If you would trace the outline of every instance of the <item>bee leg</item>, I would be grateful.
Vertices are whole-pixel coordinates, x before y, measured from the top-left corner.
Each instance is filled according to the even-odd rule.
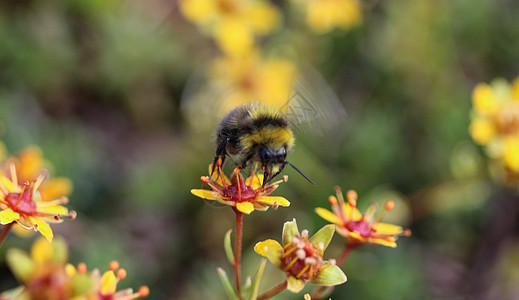
[[[214,160],[212,166],[211,175],[210,173],[211,177],[217,167],[218,159],[221,158],[221,166],[223,167],[227,154],[225,149],[226,149],[227,142],[229,141],[228,137],[227,139],[225,139],[219,144],[218,144]],[[219,173],[218,176],[220,175]]]
[[[242,161],[236,162],[236,167],[240,169],[245,169],[247,165],[247,162],[251,159],[253,155],[248,155],[248,156],[241,160]]]

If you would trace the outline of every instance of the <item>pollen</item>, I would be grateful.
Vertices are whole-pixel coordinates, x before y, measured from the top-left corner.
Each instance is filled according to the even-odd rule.
[[[118,269],[120,265],[119,265],[118,261],[114,261],[116,260],[112,261],[111,261],[109,265],[109,270],[114,271]]]
[[[116,274],[116,277],[120,279],[121,280],[125,278],[126,278],[127,274],[127,271],[123,268],[122,268],[118,270]]]

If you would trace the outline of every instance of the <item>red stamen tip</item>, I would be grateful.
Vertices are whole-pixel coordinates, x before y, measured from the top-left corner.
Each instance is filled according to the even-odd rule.
[[[124,279],[127,275],[127,271],[123,268],[122,268],[118,270],[116,274],[117,278],[121,279],[120,280]]]
[[[411,236],[412,233],[410,229],[405,229],[404,232],[404,236]]]
[[[63,204],[67,204],[69,201],[70,200],[66,197],[62,197],[61,199],[61,203]]]
[[[112,271],[114,271],[118,269],[120,265],[119,265],[118,261],[114,261],[116,260],[112,261],[111,261],[109,265],[109,269]]]
[[[334,189],[336,193],[341,193],[342,192],[340,187],[339,186],[335,186]]]
[[[58,221],[61,219],[59,215],[55,215],[57,216],[54,216],[54,218],[57,222]]]
[[[283,182],[287,182],[288,180],[288,175],[286,175],[282,176],[282,178]]]
[[[69,219],[73,220],[76,219],[77,215],[77,212],[73,210],[69,212]]]
[[[77,268],[78,272],[82,274],[86,274],[87,270],[87,265],[84,263],[82,262],[78,264]]]
[[[394,201],[390,200],[388,201],[387,201],[385,205],[385,209],[386,211],[390,211],[394,208],[395,204]]]
[[[209,182],[209,178],[206,176],[201,176],[200,180],[205,184],[208,184]]]
[[[329,199],[329,203],[333,206],[336,206],[338,202],[337,203],[337,198],[334,196],[329,196],[328,201]]]
[[[148,296],[150,292],[149,288],[146,286],[141,286],[138,291],[140,297],[144,298]]]

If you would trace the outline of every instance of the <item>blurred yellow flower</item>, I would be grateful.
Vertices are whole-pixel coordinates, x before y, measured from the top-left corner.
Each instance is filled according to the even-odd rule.
[[[215,59],[208,74],[212,85],[216,86],[220,89],[219,94],[223,96],[215,100],[220,102],[218,106],[220,115],[239,105],[250,103],[262,104],[280,109],[286,108],[286,104],[289,98],[293,82],[296,75],[297,68],[291,61],[279,58],[262,58],[256,51],[242,57],[223,57]]]
[[[52,201],[41,201],[41,196],[39,192],[39,188],[44,179],[43,175],[38,176],[34,181],[26,181],[20,187],[16,173],[17,174],[14,164],[11,164],[11,179],[4,176],[0,176],[0,224],[10,226],[14,221],[26,229],[32,229],[41,233],[47,240],[52,241],[53,237],[53,233],[48,223],[59,223],[63,221],[62,217],[66,216],[72,219],[76,216],[75,211],[70,211],[65,207],[61,205],[68,203],[68,198],[64,197],[59,198]]]
[[[356,207],[357,195],[355,191],[350,190],[347,195],[348,201],[345,203],[341,188],[335,187],[337,197],[333,196],[329,196],[329,201],[332,206],[333,213],[323,208],[316,208],[316,213],[323,218],[337,226],[337,232],[346,238],[353,244],[378,244],[390,247],[397,247],[396,240],[398,236],[403,235],[409,236],[411,231],[405,230],[399,226],[380,222],[386,211],[392,210],[394,205],[393,201],[386,201],[385,210],[377,219],[373,218],[376,211],[376,205],[374,204],[369,207],[366,213],[363,216]]]
[[[361,23],[362,19],[362,13],[359,1],[357,0],[307,0],[303,2],[306,7],[306,22],[312,30],[318,33],[325,33],[337,28],[345,30],[349,29]]]
[[[474,89],[472,96],[473,109],[472,110],[472,120],[469,129],[470,134],[476,143],[485,146],[486,153],[491,158],[502,162],[506,168],[515,173],[519,173],[519,77],[511,85],[505,80],[500,78],[493,80],[490,84],[482,83],[478,84]]]
[[[266,35],[278,28],[281,22],[281,14],[276,6],[267,1],[253,0],[182,0],[180,3],[180,11],[187,19],[196,24],[202,26],[205,31],[212,35],[216,42],[223,52],[229,55],[238,56],[245,55],[253,50],[255,35]]]
[[[215,200],[223,204],[231,206],[242,213],[249,214],[255,210],[264,211],[268,209],[269,205],[274,207],[275,209],[279,206],[289,207],[290,203],[287,199],[279,196],[267,196],[279,187],[279,183],[287,181],[287,176],[283,176],[283,180],[278,181],[262,186],[263,178],[263,174],[256,174],[256,170],[252,173],[253,175],[244,180],[239,171],[239,169],[235,169],[230,179],[226,176],[218,166],[217,171],[213,172],[212,176],[205,176],[201,177],[202,182],[209,185],[212,190],[196,189],[192,189],[191,193],[196,196],[208,200]],[[212,169],[211,165],[209,169],[210,174]]]
[[[85,293],[93,288],[94,284],[93,280],[89,277],[79,274],[71,274],[67,271],[68,251],[66,244],[62,239],[58,238],[51,244],[43,238],[39,238],[33,244],[30,255],[23,251],[18,249],[9,249],[6,256],[8,265],[15,276],[21,283],[23,288],[1,294],[0,298],[5,299],[51,300],[74,299],[82,299],[77,297]],[[6,299],[1,297],[6,295]]]

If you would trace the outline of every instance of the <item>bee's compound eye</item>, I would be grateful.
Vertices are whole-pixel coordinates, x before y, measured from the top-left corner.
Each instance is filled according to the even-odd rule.
[[[272,152],[269,149],[265,148],[264,148],[261,153],[261,159],[262,157],[263,161],[266,161],[272,158],[273,156]]]

